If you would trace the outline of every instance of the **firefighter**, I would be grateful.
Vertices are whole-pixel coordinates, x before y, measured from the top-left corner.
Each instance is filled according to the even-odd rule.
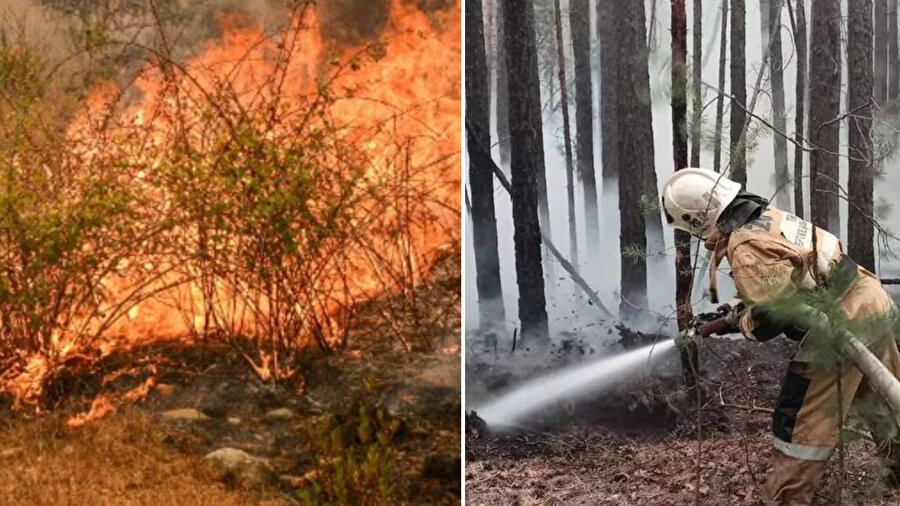
[[[867,391],[862,373],[857,367],[831,368],[815,364],[804,350],[805,329],[776,322],[765,306],[779,297],[798,290],[826,289],[840,297],[840,308],[849,320],[856,322],[887,315],[893,309],[892,300],[876,276],[843,254],[839,238],[785,211],[768,205],[768,200],[741,190],[741,185],[709,169],[687,168],[675,172],[662,191],[662,205],[669,225],[703,239],[710,254],[710,293],[713,300],[717,295],[716,272],[721,261],[727,257],[738,297],[723,307],[725,326],[720,333],[740,332],[750,340],[765,341],[782,334],[801,342],[800,351],[791,360],[776,403],[773,418],[774,449],[771,470],[762,493],[764,504],[785,505],[808,505],[812,503],[817,486],[838,440],[840,423],[857,394]],[[879,343],[873,351],[896,377],[900,371],[900,355],[888,325],[881,325],[872,331],[884,335],[866,336],[867,340]],[[888,469],[895,483],[900,474],[896,459],[888,459]],[[898,454],[892,443],[880,444],[882,450]],[[842,400],[838,402],[839,382]]]

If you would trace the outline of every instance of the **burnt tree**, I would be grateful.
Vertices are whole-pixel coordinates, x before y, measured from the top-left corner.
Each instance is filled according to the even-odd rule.
[[[577,174],[583,185],[584,197],[584,220],[586,243],[586,251],[590,254],[600,253],[600,229],[593,147],[593,121],[592,80],[590,58],[590,0],[570,0],[570,25],[572,37],[575,85],[575,98],[576,160]]]
[[[642,205],[648,188],[648,174],[654,171],[653,143],[645,11],[643,2],[631,1],[622,2],[614,0],[616,52],[617,65],[614,70],[616,78],[617,155],[617,161],[630,172],[626,178],[624,173],[618,179],[620,227],[621,278],[620,316],[627,319],[637,316],[647,306],[647,218]]]
[[[470,151],[469,156],[469,182],[471,190],[471,210],[473,225],[473,242],[475,255],[476,281],[481,332],[489,332],[503,328],[505,319],[499,265],[497,229],[495,216],[493,178],[491,169],[486,160],[480,159],[478,151]],[[484,40],[481,0],[466,0],[466,72],[465,76],[466,96],[466,121],[471,126],[473,134],[468,140],[469,144],[487,141],[489,133],[488,77]]]
[[[726,70],[727,41],[729,10],[729,5],[728,0],[722,0],[721,28],[718,67],[718,95],[716,101],[716,111],[714,133],[713,164],[713,168],[716,172],[720,172],[721,166],[721,152],[724,115],[724,98]]]
[[[848,254],[858,263],[871,271],[875,271],[874,246],[874,228],[872,220],[873,204],[873,147],[871,133],[873,106],[873,39],[872,0],[855,0],[849,3],[848,16],[848,109],[855,112],[849,119],[849,170],[848,181],[850,202],[848,217]]]
[[[785,94],[783,76],[783,63],[781,33],[781,22],[782,0],[762,0],[760,4],[763,23],[763,43],[768,55],[771,85],[772,123],[777,132],[773,132],[774,151],[775,195],[775,204],[780,208],[786,210],[790,209],[790,190],[791,178],[788,170],[787,147],[786,138],[781,134],[786,133],[785,100]]]
[[[671,0],[671,47],[672,55],[671,78],[672,87],[671,98],[673,136],[673,154],[674,172],[686,167],[688,160],[687,104],[687,25],[685,0]],[[688,328],[693,317],[691,304],[692,272],[690,257],[690,234],[676,229],[675,234],[676,305],[678,329],[683,330]],[[681,360],[683,380],[687,386],[692,387],[697,383],[698,351],[696,345],[692,343],[681,348]]]
[[[876,103],[882,104],[886,101],[888,94],[888,21],[887,16],[888,0],[874,0],[874,61],[873,65],[874,69],[874,79],[873,92]]]
[[[508,79],[510,146],[511,195],[513,216],[517,282],[519,290],[518,302],[522,344],[546,345],[549,341],[541,250],[541,224],[539,220],[539,191],[544,188],[541,105],[534,31],[534,10],[531,0],[501,0],[502,12],[518,14],[504,17],[504,42]]]
[[[796,0],[796,9],[792,8],[790,0],[788,0],[787,4],[793,31],[796,50],[797,66],[795,89],[795,119],[794,134],[795,140],[793,176],[794,214],[800,217],[804,217],[803,181],[803,167],[806,154],[803,148],[803,139],[806,139],[806,100],[807,84],[808,46],[805,7],[803,0]]]
[[[600,81],[600,98],[599,103],[600,113],[602,181],[604,193],[613,193],[619,176],[617,127],[618,123],[616,116],[617,110],[617,94],[616,71],[618,64],[618,41],[616,37],[615,0],[598,0],[597,15],[597,27],[599,39]]]
[[[730,53],[730,78],[732,99],[730,109],[730,179],[740,183],[745,186],[747,181],[746,166],[746,137],[745,133],[746,117],[746,74],[745,51],[746,38],[745,15],[745,0],[731,0],[730,16],[731,26]]]
[[[814,146],[810,162],[810,186],[811,222],[836,235],[840,234],[838,171],[841,68],[841,20],[840,0],[817,0],[812,3],[811,18],[809,102],[811,108],[809,121],[810,139]]]
[[[701,87],[702,81],[702,0],[693,0],[692,53],[692,114],[690,136],[691,147],[690,154],[690,166],[695,167],[700,167],[700,160],[703,108]]]
[[[888,41],[887,56],[888,61],[887,70],[888,86],[887,101],[895,100],[900,92],[900,54],[898,54],[898,9],[897,0],[888,0],[887,15],[887,37]]]
[[[495,119],[501,165],[508,165],[510,158],[510,138],[509,115],[508,76],[506,55],[504,1],[497,0],[495,24],[496,29],[495,48],[496,54]]]
[[[563,120],[565,164],[567,188],[567,201],[569,236],[570,260],[574,265],[578,265],[577,231],[575,211],[574,182],[574,166],[570,126],[568,92],[563,32],[562,27],[562,16],[560,4],[560,0],[554,0],[554,18],[557,52],[558,71],[557,75],[560,87],[561,105]]]

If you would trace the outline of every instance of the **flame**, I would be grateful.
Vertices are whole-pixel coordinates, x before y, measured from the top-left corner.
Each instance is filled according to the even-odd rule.
[[[181,63],[169,60],[164,50],[126,88],[112,82],[99,83],[85,102],[84,111],[68,128],[68,136],[87,162],[104,158],[109,145],[132,143],[139,135],[143,148],[129,154],[144,163],[155,152],[166,149],[177,128],[196,128],[204,121],[199,109],[188,127],[172,121],[171,111],[203,101],[203,93],[228,81],[226,89],[241,106],[249,108],[278,94],[287,109],[321,93],[323,76],[337,75],[328,87],[342,92],[328,111],[346,141],[360,147],[367,160],[366,177],[374,180],[406,177],[409,167],[426,167],[415,183],[428,185],[431,197],[444,207],[426,223],[412,223],[406,235],[385,229],[379,240],[385,242],[384,262],[390,266],[402,263],[414,278],[423,274],[446,246],[459,240],[461,112],[461,10],[458,0],[452,8],[426,14],[406,0],[392,0],[388,19],[379,43],[362,47],[336,48],[325,39],[313,8],[293,19],[284,39],[273,37],[251,19],[234,12],[218,17],[222,38],[206,45]],[[101,356],[144,342],[183,337],[208,325],[198,305],[203,293],[197,282],[175,286],[121,309],[122,317],[103,333],[101,342],[92,344]],[[390,288],[382,281],[387,267],[352,258],[320,284],[343,291],[320,310],[328,317],[324,325],[336,333],[345,323],[339,314],[352,303],[377,297]],[[166,269],[166,259],[153,258],[122,266],[132,275],[105,281],[113,292],[126,293],[151,273]],[[16,397],[28,397],[40,392],[40,380],[51,368],[45,357],[32,357],[14,379]],[[115,403],[144,395],[153,386],[148,383],[133,395],[97,397],[89,411],[69,420],[75,426],[115,411]],[[60,359],[83,352],[71,336],[59,336],[55,358]],[[277,357],[264,356],[253,365],[260,378],[278,376]],[[151,159],[132,175],[131,185],[147,184],[159,163]],[[395,219],[397,211],[391,208],[375,221]],[[176,307],[184,304],[197,310],[188,317]],[[288,78],[276,84],[271,81],[279,72]],[[166,274],[157,283],[164,286],[172,279]],[[401,259],[397,251],[417,252]],[[361,54],[375,61],[359,64]],[[298,313],[318,310],[297,306]],[[216,291],[225,292],[230,288],[216,285]],[[240,307],[228,309],[240,314]]]

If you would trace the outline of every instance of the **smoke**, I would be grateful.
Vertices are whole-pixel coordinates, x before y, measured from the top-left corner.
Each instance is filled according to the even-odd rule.
[[[5,3],[0,9],[0,34],[15,34],[16,40],[40,47],[42,55],[52,62],[70,61],[71,73],[89,68],[109,79],[113,73],[120,83],[124,84],[130,81],[146,59],[152,57],[145,48],[166,49],[176,61],[186,61],[207,45],[222,38],[225,15],[230,27],[253,26],[261,28],[264,34],[273,34],[285,28],[290,20],[290,2],[278,0],[136,0],[18,0]],[[360,45],[377,39],[385,28],[390,12],[390,0],[335,0],[326,2],[318,2],[313,6],[320,20],[324,37],[337,50],[343,47]],[[419,8],[427,13],[453,5],[442,1],[419,1]],[[105,64],[107,69],[96,69]]]

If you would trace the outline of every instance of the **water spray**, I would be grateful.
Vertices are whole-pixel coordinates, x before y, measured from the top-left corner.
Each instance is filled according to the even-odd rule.
[[[530,414],[555,402],[574,399],[601,392],[612,385],[646,370],[653,360],[663,356],[676,347],[676,340],[666,340],[661,342],[585,364],[580,364],[531,380],[500,397],[478,408],[477,415],[491,427],[516,427]]]

